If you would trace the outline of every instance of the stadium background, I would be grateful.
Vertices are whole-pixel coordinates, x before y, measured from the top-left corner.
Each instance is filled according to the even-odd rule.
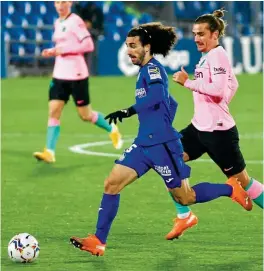
[[[191,23],[199,14],[209,13],[218,8],[225,7],[228,11],[225,18],[228,22],[227,37],[222,41],[230,56],[237,73],[247,72],[254,73],[262,71],[262,42],[261,35],[263,31],[263,3],[258,1],[228,2],[217,1],[211,2],[188,1],[166,2],[160,1],[138,2],[126,2],[114,1],[110,2],[98,1],[91,7],[101,17],[97,20],[93,18],[94,26],[93,32],[97,31],[96,36],[96,54],[93,58],[94,64],[93,74],[104,75],[133,75],[137,74],[137,68],[132,65],[126,54],[124,43],[126,35],[130,28],[138,24],[145,23],[155,20],[159,20],[177,27],[177,33],[180,40],[174,51],[166,58],[160,58],[170,73],[176,71],[181,65],[185,66],[188,72],[192,71],[199,58],[195,45],[192,41]],[[46,60],[41,57],[41,51],[45,48],[53,47],[52,39],[53,23],[57,17],[53,2],[37,1],[28,2],[24,1],[2,1],[1,21],[3,28],[3,38],[6,44],[6,51],[2,59],[5,57],[7,66],[9,64],[9,76],[21,74],[44,74],[50,71],[53,60]],[[88,2],[84,1],[73,5],[73,10],[81,15]],[[6,68],[2,65],[2,71],[5,72]],[[105,64],[107,58],[107,66]]]
[[[7,259],[7,242],[17,232],[29,232],[39,240],[41,248],[39,261],[27,268],[34,270],[79,270],[83,268],[89,270],[206,270],[263,270],[262,212],[256,207],[248,214],[228,199],[220,199],[211,203],[192,207],[200,220],[199,225],[175,242],[166,242],[163,236],[171,229],[174,207],[156,173],[150,173],[122,193],[120,212],[114,224],[109,240],[109,246],[105,258],[95,259],[68,246],[68,238],[72,235],[84,235],[88,232],[93,232],[104,180],[112,166],[114,159],[122,153],[111,149],[107,136],[101,130],[79,120],[72,103],[68,105],[63,115],[61,136],[58,144],[56,165],[46,165],[32,160],[32,152],[41,149],[45,141],[47,114],[47,92],[54,59],[43,59],[40,55],[41,50],[52,46],[51,36],[56,13],[52,2],[38,1],[1,1],[1,77],[6,79],[1,80],[2,112],[2,223],[1,248],[2,270],[19,270],[26,266],[15,265]],[[92,59],[91,95],[93,107],[105,113],[133,104],[136,69],[126,59],[123,43],[127,31],[136,24],[157,20],[176,26],[180,40],[170,56],[161,60],[170,74],[183,65],[191,72],[199,57],[191,36],[192,21],[198,16],[224,6],[227,10],[228,30],[223,43],[231,59],[240,84],[238,92],[231,104],[231,111],[235,118],[241,134],[241,147],[246,160],[249,174],[263,181],[263,83],[262,79],[263,59],[263,2],[258,1],[228,2],[217,1],[213,2],[184,1],[170,2],[157,1],[137,2],[93,2],[103,13],[103,30],[97,36],[97,50]],[[191,119],[193,110],[191,93],[171,82],[170,90],[179,103],[179,109],[174,124],[177,129],[185,127]],[[224,182],[225,178],[216,166],[208,161],[208,157],[204,156],[202,161],[190,163],[193,172],[191,182],[207,181]],[[126,139],[126,148],[130,144],[137,131],[137,118],[132,118],[119,126]],[[70,147],[91,142],[91,147],[82,149],[83,154],[70,152]],[[88,151],[112,155],[113,157],[84,155]],[[79,2],[80,6],[85,6],[88,2]]]

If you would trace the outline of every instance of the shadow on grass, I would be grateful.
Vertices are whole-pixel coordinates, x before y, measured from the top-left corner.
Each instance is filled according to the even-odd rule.
[[[84,167],[86,165],[84,164],[80,164],[70,165],[72,164],[67,165],[63,165],[63,166],[55,164],[48,164],[41,162],[36,162],[36,164],[35,166],[29,175],[29,177],[40,176],[46,176],[62,174],[64,175],[68,173],[72,173],[72,172]]]
[[[218,262],[211,262],[210,257],[206,257],[205,251],[197,251],[197,253],[204,253],[204,259],[199,258],[199,259],[194,256],[190,258],[190,253],[188,256],[181,251],[176,253],[178,255],[173,256],[169,259],[158,260],[157,264],[153,268],[153,270],[157,270],[176,271],[174,270],[188,271],[192,270],[199,271],[245,271],[245,270],[249,271],[251,270],[258,271],[262,270],[262,267],[252,266],[252,262],[249,257],[247,261],[243,261],[236,259],[236,261],[230,261],[231,257],[230,256],[229,261],[224,257],[219,256]],[[220,252],[215,252],[218,253]]]

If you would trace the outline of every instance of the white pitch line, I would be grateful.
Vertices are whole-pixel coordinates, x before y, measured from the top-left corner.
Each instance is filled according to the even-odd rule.
[[[91,142],[83,144],[80,144],[69,147],[69,150],[75,153],[88,155],[95,156],[110,157],[114,157],[119,158],[120,156],[120,154],[113,153],[97,152],[88,150],[90,147],[101,146],[112,144],[112,142],[110,141],[101,141],[97,142]],[[246,164],[263,164],[263,161],[261,160],[246,160]],[[214,163],[211,159],[200,159],[202,158],[195,160],[195,162]],[[124,142],[133,142],[133,139],[125,139]]]

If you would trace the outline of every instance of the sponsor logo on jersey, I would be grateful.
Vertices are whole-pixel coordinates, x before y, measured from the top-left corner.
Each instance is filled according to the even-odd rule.
[[[203,73],[201,72],[195,71],[195,76],[196,80],[198,78],[203,78]]]
[[[155,165],[154,167],[157,172],[161,174],[159,175],[166,176],[171,176],[171,171],[168,166],[159,166]]]
[[[218,68],[214,67],[214,75],[221,74],[226,74],[226,69],[221,67]]]

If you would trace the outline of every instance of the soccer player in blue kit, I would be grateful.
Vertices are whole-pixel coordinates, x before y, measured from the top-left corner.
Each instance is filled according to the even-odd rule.
[[[164,68],[153,56],[159,54],[166,56],[177,40],[173,27],[165,26],[160,23],[151,23],[141,25],[130,30],[126,39],[128,54],[133,64],[140,66],[136,87],[136,103],[131,107],[111,113],[106,117],[110,123],[119,121],[137,114],[139,121],[139,128],[138,135],[131,147],[125,150],[124,154],[118,159],[110,174],[106,179],[104,185],[104,192],[99,210],[95,234],[85,238],[71,237],[70,241],[77,248],[89,252],[93,255],[103,256],[106,248],[106,241],[113,221],[118,211],[121,190],[126,186],[142,176],[151,169],[155,170],[161,177],[175,200],[184,205],[207,202],[222,196],[230,197],[248,211],[252,209],[252,202],[248,197],[246,193],[235,179],[229,179],[226,184],[199,183],[190,188],[188,181],[190,174],[190,167],[183,162],[183,150],[181,142],[181,135],[171,126],[177,109],[177,103],[168,92],[168,77]]]

